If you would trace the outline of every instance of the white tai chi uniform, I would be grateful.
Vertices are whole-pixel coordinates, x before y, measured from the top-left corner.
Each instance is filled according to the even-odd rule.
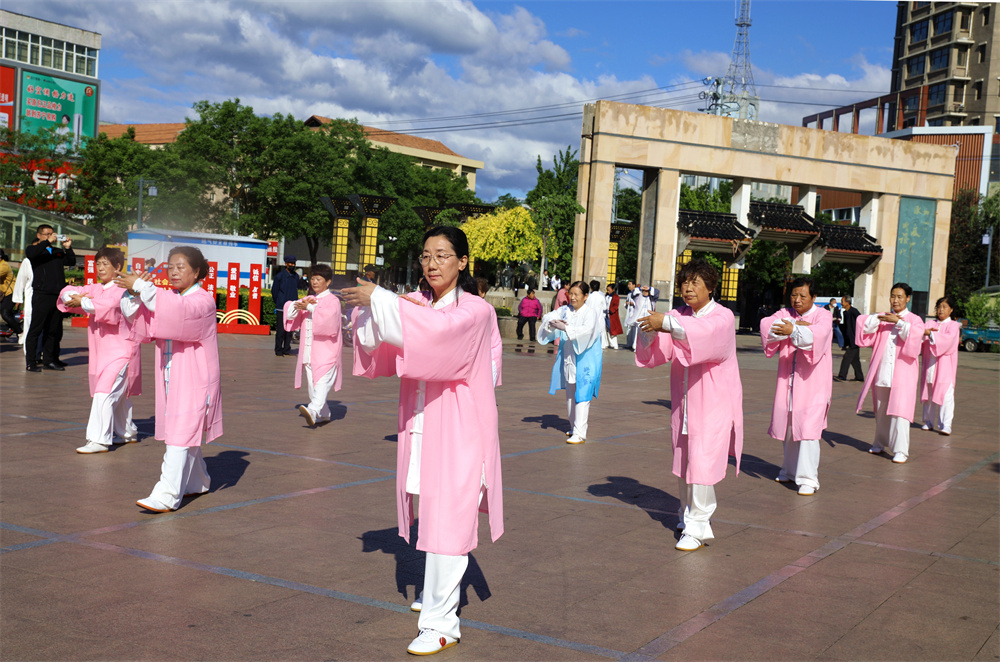
[[[12,301],[16,304],[22,304],[23,315],[22,326],[23,333],[19,334],[19,343],[24,347],[30,324],[32,312],[33,282],[33,270],[30,260],[26,258],[21,261],[16,278],[12,295]]]
[[[875,442],[872,450],[885,449],[894,454],[900,453],[908,457],[909,443],[910,421],[900,416],[889,416],[887,412],[897,352],[897,337],[905,341],[910,331],[910,323],[901,319],[890,329],[890,337],[886,345],[876,378],[872,387],[876,424]],[[865,333],[873,333],[878,329],[880,322],[877,315],[870,315],[865,322],[864,329]]]

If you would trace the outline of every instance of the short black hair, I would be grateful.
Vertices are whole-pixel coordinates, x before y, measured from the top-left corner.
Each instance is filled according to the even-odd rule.
[[[946,303],[952,308],[952,312],[950,317],[954,318],[956,308],[957,308],[956,302],[951,295],[947,295],[938,299],[935,305],[935,310],[942,303]]]
[[[683,266],[680,270],[676,280],[678,285],[682,285],[687,282],[692,280],[697,277],[701,278],[709,292],[713,293],[718,283],[719,277],[717,269],[710,263],[702,259],[694,259]]]
[[[598,291],[600,288],[600,281],[599,281],[595,279],[589,282],[589,286],[591,291]]]
[[[908,297],[912,296],[912,287],[908,284],[904,282],[897,282],[890,287],[890,292],[895,289],[902,289],[906,295]]]
[[[47,224],[40,224],[40,225],[36,227],[36,234],[40,233],[46,229],[55,231],[54,230],[54,229],[51,225]]]
[[[310,269],[310,276],[319,276],[329,281],[333,279],[333,270],[329,265],[323,264],[315,264]]]
[[[590,291],[588,284],[583,281],[576,281],[570,284],[569,289],[571,289],[574,287],[579,288],[584,296],[588,295]]]
[[[98,250],[95,256],[95,262],[105,257],[115,268],[120,270],[125,265],[125,257],[122,251],[118,248],[105,246]]]
[[[204,279],[208,274],[209,266],[207,261],[204,256],[198,248],[191,246],[176,246],[169,251],[167,258],[168,262],[173,255],[183,255],[191,267],[198,272],[197,279]]]
[[[788,290],[789,296],[793,290],[802,287],[807,286],[809,295],[815,297],[816,295],[814,290],[815,286],[815,282],[812,278],[802,276],[794,279],[791,283]]]

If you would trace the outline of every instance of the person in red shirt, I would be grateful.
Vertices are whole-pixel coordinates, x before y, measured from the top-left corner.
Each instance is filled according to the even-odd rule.
[[[526,322],[529,328],[529,338],[531,342],[535,342],[536,338],[536,334],[535,329],[536,321],[542,317],[542,308],[541,303],[537,300],[534,289],[529,288],[526,295],[520,302],[518,308],[518,322],[516,331],[518,340],[523,340],[523,328]]]

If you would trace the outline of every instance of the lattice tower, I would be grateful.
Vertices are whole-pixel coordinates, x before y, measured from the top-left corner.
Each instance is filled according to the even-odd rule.
[[[751,24],[750,13],[751,0],[736,0],[736,19],[737,33],[728,70],[722,85],[724,115],[746,119],[757,120],[759,102],[754,83],[750,56],[749,29]]]

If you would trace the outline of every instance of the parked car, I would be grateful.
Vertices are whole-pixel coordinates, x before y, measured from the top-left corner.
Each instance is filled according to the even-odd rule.
[[[962,328],[960,346],[967,351],[972,352],[989,349],[990,345],[1000,345],[1000,327],[996,326],[982,327],[969,326],[969,320],[965,318],[959,318]]]

